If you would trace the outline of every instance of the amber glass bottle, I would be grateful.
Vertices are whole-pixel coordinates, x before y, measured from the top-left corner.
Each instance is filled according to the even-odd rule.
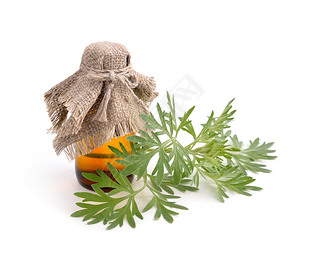
[[[83,177],[81,173],[84,172],[97,174],[96,169],[104,171],[110,178],[114,180],[110,171],[107,165],[109,161],[118,171],[126,167],[116,162],[116,159],[121,159],[116,157],[114,153],[110,150],[108,146],[112,146],[121,150],[120,145],[120,141],[124,145],[128,152],[131,153],[131,149],[130,144],[126,137],[133,134],[129,134],[121,137],[114,138],[109,142],[106,143],[102,146],[97,148],[90,153],[76,158],[75,161],[75,169],[77,178],[79,183],[84,187],[88,189],[92,190],[91,185],[95,183]],[[104,192],[109,192],[112,188],[102,188]],[[131,183],[133,176],[129,175],[128,178]]]

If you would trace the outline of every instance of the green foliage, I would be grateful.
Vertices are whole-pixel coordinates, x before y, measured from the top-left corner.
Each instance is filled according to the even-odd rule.
[[[84,200],[76,204],[82,209],[73,213],[73,217],[81,217],[90,224],[101,222],[111,229],[117,226],[122,226],[125,218],[131,227],[137,226],[134,217],[142,219],[142,213],[155,208],[154,219],[164,218],[168,223],[173,223],[173,216],[178,214],[177,210],[187,210],[187,208],[174,202],[181,197],[175,195],[175,191],[198,191],[201,177],[216,187],[218,198],[223,202],[228,197],[228,191],[233,191],[246,196],[251,196],[250,191],[260,191],[261,187],[251,186],[255,179],[248,175],[248,171],[256,173],[261,172],[271,172],[259,160],[269,160],[277,158],[271,154],[276,151],[270,149],[274,143],[260,143],[258,138],[251,142],[246,148],[236,135],[231,136],[230,123],[236,110],[232,110],[232,99],[227,105],[219,117],[215,117],[212,111],[206,123],[202,124],[202,128],[197,136],[190,117],[195,107],[190,108],[182,117],[176,117],[174,98],[167,93],[169,111],[165,111],[157,104],[158,120],[151,112],[149,116],[145,114],[139,116],[147,123],[146,127],[150,132],[140,131],[141,135],[132,135],[127,138],[130,142],[132,150],[131,154],[121,144],[121,150],[110,146],[111,150],[115,153],[117,158],[123,158],[117,161],[126,166],[124,170],[118,172],[111,164],[107,164],[116,182],[109,178],[103,171],[97,170],[98,174],[82,173],[84,177],[97,183],[93,184],[94,193],[83,192],[74,194]],[[149,190],[152,197],[140,212],[135,196],[144,190]],[[131,174],[135,175],[138,180],[142,180],[142,185],[138,190],[134,190],[126,177]],[[180,131],[191,135],[193,140],[190,144],[182,145],[178,139]],[[149,174],[147,168],[153,158],[155,162],[153,170]],[[102,187],[109,187],[114,189],[107,194],[102,191]]]
[[[83,217],[83,221],[92,220],[87,224],[94,224],[99,222],[103,222],[103,224],[108,224],[107,229],[111,229],[117,226],[122,226],[125,218],[131,227],[135,227],[134,215],[135,216],[141,219],[143,218],[135,200],[135,195],[141,191],[134,191],[130,183],[126,177],[116,170],[112,164],[108,163],[108,166],[116,182],[109,178],[103,171],[97,170],[99,176],[91,173],[82,173],[83,176],[89,180],[97,182],[92,186],[95,192],[96,193],[80,192],[74,194],[83,199],[82,202],[76,204],[83,209],[72,213],[72,217]],[[103,187],[109,187],[114,189],[107,194],[100,189]],[[124,195],[120,197],[112,197],[115,195],[119,195],[119,193],[123,193]],[[85,202],[92,202],[92,204],[84,203]],[[115,207],[122,205],[124,205],[117,208]]]

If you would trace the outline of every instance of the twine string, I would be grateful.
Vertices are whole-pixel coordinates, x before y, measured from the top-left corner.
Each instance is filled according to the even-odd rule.
[[[130,63],[128,66],[121,69],[112,70],[100,69],[91,68],[87,66],[82,62],[79,68],[87,73],[87,77],[99,80],[104,82],[108,84],[105,94],[101,102],[97,112],[93,119],[102,122],[107,122],[107,108],[109,101],[111,97],[111,93],[116,82],[118,81],[122,82],[124,86],[126,86],[132,93],[132,89],[136,88],[138,84],[138,80],[136,76],[132,72],[132,66]]]

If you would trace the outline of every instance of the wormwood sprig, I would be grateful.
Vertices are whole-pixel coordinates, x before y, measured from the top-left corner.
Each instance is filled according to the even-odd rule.
[[[245,148],[236,135],[232,135],[229,124],[232,120],[235,112],[232,108],[232,99],[227,105],[220,116],[216,117],[213,110],[209,116],[206,123],[202,124],[202,130],[196,135],[190,116],[195,107],[190,108],[182,117],[176,117],[174,97],[167,94],[167,101],[170,109],[166,112],[157,103],[157,119],[152,113],[139,115],[147,123],[146,127],[150,132],[140,131],[141,135],[134,135],[127,137],[131,145],[132,153],[128,152],[124,146],[120,144],[121,150],[110,146],[108,147],[119,157],[116,161],[127,167],[118,172],[109,162],[108,166],[115,180],[110,179],[103,171],[97,170],[98,175],[87,173],[81,173],[84,177],[97,183],[93,184],[94,193],[82,192],[74,194],[84,200],[76,204],[82,209],[73,213],[73,217],[81,217],[90,224],[101,222],[111,229],[117,226],[122,226],[125,218],[131,227],[136,227],[135,217],[143,219],[141,214],[155,207],[155,219],[162,217],[169,223],[173,222],[173,216],[178,214],[177,210],[187,210],[187,208],[174,202],[181,197],[176,195],[174,191],[198,191],[200,179],[203,178],[209,183],[216,187],[218,197],[222,202],[228,197],[228,191],[233,191],[246,196],[251,196],[250,191],[258,191],[262,189],[251,184],[256,180],[248,175],[249,171],[255,173],[262,172],[266,173],[270,172],[260,160],[273,160],[277,157],[272,154],[276,151],[270,149],[274,143],[260,143],[258,137]],[[145,190],[149,190],[151,197],[150,201],[143,207],[141,213],[136,200],[136,195]],[[137,180],[142,180],[140,189],[134,190],[126,177],[131,174],[135,175]],[[191,135],[193,141],[185,146],[181,143],[178,135],[181,131]],[[147,172],[147,168],[153,158],[156,162],[151,174]],[[104,187],[112,187],[112,191],[106,194],[100,189]]]

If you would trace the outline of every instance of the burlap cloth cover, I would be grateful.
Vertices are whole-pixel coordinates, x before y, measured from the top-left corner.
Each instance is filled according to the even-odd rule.
[[[148,77],[138,73],[132,69],[130,54],[124,46],[120,44],[107,42],[100,42],[91,44],[85,48],[81,61],[80,69],[72,75],[52,88],[44,94],[49,116],[52,122],[52,126],[48,131],[57,134],[53,141],[53,146],[58,156],[64,150],[67,156],[71,160],[78,156],[87,154],[96,148],[111,140],[112,137],[121,136],[144,129],[145,123],[138,114],[147,113],[150,103],[158,94],[155,90],[155,83],[152,77]]]

